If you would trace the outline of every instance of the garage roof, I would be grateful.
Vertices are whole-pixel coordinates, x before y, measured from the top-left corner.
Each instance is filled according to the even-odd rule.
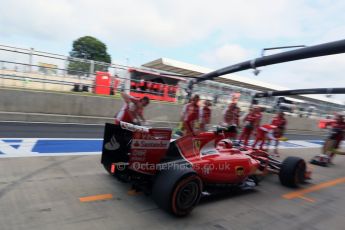
[[[147,68],[151,68],[157,70],[170,72],[172,73],[184,75],[184,77],[196,78],[202,74],[214,71],[211,69],[183,62],[166,58],[160,58],[158,59],[141,65]],[[260,91],[267,91],[288,90],[288,88],[283,87],[271,84],[253,79],[245,77],[240,76],[235,74],[228,74],[215,78],[214,81],[236,86],[247,88]],[[294,96],[296,98],[308,101],[315,103],[326,102],[339,105],[343,103],[339,101],[323,97],[319,95],[309,95],[307,96]]]

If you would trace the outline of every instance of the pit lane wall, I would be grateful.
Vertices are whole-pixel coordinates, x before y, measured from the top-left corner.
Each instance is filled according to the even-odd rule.
[[[95,124],[97,123],[112,122],[115,113],[121,109],[123,101],[119,98],[104,96],[98,96],[86,94],[61,93],[55,92],[33,91],[21,89],[14,89],[0,88],[0,121],[26,121],[49,122],[78,123],[90,123]],[[179,120],[182,105],[170,103],[152,102],[145,111],[145,116],[147,120],[154,121],[159,125],[174,127]],[[288,130],[320,132],[320,130],[317,125],[318,121],[313,119],[305,118],[288,117]],[[215,124],[222,120],[222,109],[214,106],[212,116],[212,123]],[[268,114],[264,114],[263,118],[263,122],[268,122],[272,115]]]

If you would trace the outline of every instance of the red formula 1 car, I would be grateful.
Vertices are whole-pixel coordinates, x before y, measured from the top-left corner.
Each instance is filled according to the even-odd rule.
[[[236,131],[232,128],[219,128],[215,131],[203,132],[195,136],[190,135],[171,141],[171,130],[162,128],[148,128],[121,122],[120,125],[106,124],[101,161],[107,171],[122,181],[130,182],[136,188],[140,189],[151,195],[159,207],[178,216],[188,215],[198,203],[203,193],[209,194],[216,190],[230,188],[239,188],[246,189],[255,187],[256,183],[255,176],[270,173],[277,174],[282,184],[291,187],[295,187],[309,177],[304,159],[296,157],[288,157],[282,162],[273,159],[266,152],[259,150],[242,150],[238,147],[233,146],[229,138]]]
[[[216,188],[251,188],[255,186],[255,175],[260,174],[274,173],[278,175],[282,184],[287,186],[294,187],[301,183],[310,176],[303,159],[296,157],[289,157],[281,162],[272,158],[264,151],[249,149],[243,150],[239,147],[233,146],[229,138],[234,133],[232,129],[221,129],[211,132],[204,132],[194,136],[190,135],[171,141],[171,129],[147,128],[126,123],[120,123],[120,125],[106,124],[102,153],[102,162],[106,170],[121,180],[131,182],[136,188],[140,188],[146,192],[151,194],[158,206],[176,215],[181,216],[187,215],[198,203],[202,195]],[[260,73],[256,68],[269,65],[314,57],[345,53],[345,40],[333,42],[308,47],[262,57],[232,65],[209,73],[203,74],[190,81],[186,90],[187,94],[191,96],[193,85],[207,80],[211,80],[222,75],[229,74],[248,69],[254,69],[255,73]],[[345,93],[345,88],[337,88],[333,89],[312,89],[294,90],[257,93],[253,99],[263,97],[305,94],[332,93]]]

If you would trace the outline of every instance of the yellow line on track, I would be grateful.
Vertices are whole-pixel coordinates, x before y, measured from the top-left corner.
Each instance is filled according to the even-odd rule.
[[[79,198],[80,202],[89,202],[103,200],[113,199],[113,195],[111,194],[101,194],[99,195],[89,196],[85,197],[81,197]]]
[[[301,199],[302,199],[308,202],[315,203],[315,200],[308,197],[302,196],[297,197]]]
[[[317,191],[343,183],[345,183],[345,177],[341,177],[343,178],[339,178],[329,181],[315,185],[308,188],[307,188],[292,192],[282,195],[283,198],[288,199],[300,198],[303,199],[308,200],[311,202],[315,201],[314,200],[304,197],[304,195],[309,193]]]

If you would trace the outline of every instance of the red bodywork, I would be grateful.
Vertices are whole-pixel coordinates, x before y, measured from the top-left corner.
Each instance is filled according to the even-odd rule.
[[[176,140],[171,140],[172,130],[165,128],[149,128],[135,125],[123,122],[119,125],[106,124],[104,141],[102,153],[102,163],[106,166],[111,165],[111,173],[116,173],[114,165],[121,165],[125,164],[128,169],[136,175],[147,176],[154,176],[160,171],[168,171],[173,167],[179,171],[181,171],[192,168],[205,184],[228,184],[237,185],[242,183],[252,176],[270,173],[280,174],[281,167],[284,162],[279,161],[271,157],[266,151],[248,148],[239,145],[233,146],[231,141],[236,135],[236,129],[220,128],[216,131],[202,132],[196,135],[187,135]],[[310,170],[307,169],[305,173],[305,179],[310,179]],[[119,173],[124,173],[123,168],[118,168]]]
[[[188,135],[178,139],[174,142],[180,155],[180,159],[174,160],[178,162],[184,161],[191,165],[204,182],[209,183],[240,183],[249,176],[255,174],[260,165],[259,158],[265,160],[268,154],[258,150],[239,151],[241,150],[234,148],[227,142],[233,134],[222,132],[204,132],[197,135]],[[157,169],[155,165],[159,164],[166,155],[169,146],[171,131],[167,129],[152,128],[144,132],[143,130],[134,132],[129,161],[129,168],[137,172],[151,175],[155,174]],[[169,163],[174,162],[173,160]]]
[[[245,154],[239,150],[225,144],[221,144],[219,143],[227,137],[223,134],[217,134],[213,132],[205,132],[195,136],[190,135],[180,138],[176,142],[185,160],[189,162],[205,183],[238,183],[242,181],[250,175],[255,173],[257,170],[259,165],[258,161]]]

